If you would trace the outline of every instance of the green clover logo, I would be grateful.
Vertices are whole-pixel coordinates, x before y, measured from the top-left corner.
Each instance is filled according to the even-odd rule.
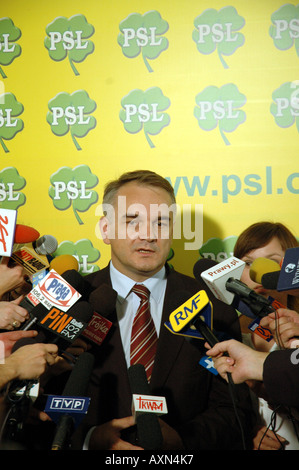
[[[204,258],[209,258],[214,260],[218,262],[221,262],[230,257],[233,256],[234,248],[237,238],[236,236],[230,236],[222,240],[218,238],[210,238],[207,242],[203,244],[198,253]]]
[[[124,55],[129,58],[135,58],[141,53],[145,64],[149,72],[153,71],[148,61],[148,59],[152,60],[157,58],[162,52],[168,48],[168,39],[162,36],[164,34],[168,31],[169,26],[167,22],[163,20],[159,12],[155,11],[149,11],[143,15],[136,13],[132,13],[120,23],[119,28],[121,32],[118,36],[117,40],[122,49]]]
[[[6,17],[0,19],[0,64],[4,66],[11,64],[16,57],[20,56],[22,50],[20,45],[15,42],[21,37],[21,33],[20,29],[16,27],[11,19]],[[6,74],[0,66],[0,73],[3,78],[7,78]]]
[[[292,126],[295,122],[299,133],[299,112],[298,114],[299,106],[299,81],[295,81],[293,82],[287,82],[283,84],[277,89],[272,93],[272,97],[273,101],[271,104],[270,109],[271,114],[273,115],[276,123],[279,127],[286,128]]]
[[[77,212],[85,212],[94,204],[98,201],[98,195],[95,191],[90,189],[95,187],[98,183],[98,179],[96,175],[92,174],[90,168],[86,165],[80,165],[72,169],[69,167],[61,167],[58,171],[51,175],[50,179],[51,185],[49,189],[49,196],[52,198],[54,207],[61,211],[66,210],[72,206],[76,218],[79,224],[83,224],[83,223]]]
[[[80,14],[71,17],[69,19],[65,17],[58,17],[47,26],[46,29],[47,36],[44,41],[44,45],[48,49],[49,55],[54,61],[63,61],[67,56],[71,67],[75,75],[80,75],[73,62],[80,63],[90,54],[94,51],[94,43],[88,39],[94,34],[94,27],[88,23],[84,15]]]
[[[25,204],[26,200],[26,196],[20,191],[24,188],[26,184],[26,180],[21,176],[19,174],[17,169],[13,167],[9,167],[0,171],[0,204],[2,208],[16,210],[21,206]]]
[[[139,132],[143,129],[146,138],[151,148],[155,147],[149,136],[150,135],[156,135],[161,132],[162,129],[170,123],[170,118],[168,114],[164,112],[170,105],[170,100],[164,96],[160,88],[156,87],[152,87],[144,91],[137,89],[133,90],[121,100],[122,108],[119,115],[126,131],[133,134]]]
[[[91,114],[96,108],[96,103],[89,96],[85,90],[78,90],[71,94],[64,92],[59,93],[49,101],[48,105],[49,111],[46,118],[51,127],[53,133],[58,136],[63,136],[70,132],[73,142],[77,150],[82,150],[75,137],[81,138],[87,135],[88,132],[96,126],[96,119]]]
[[[244,18],[239,15],[234,7],[230,6],[226,6],[218,11],[214,9],[207,9],[202,14],[195,18],[194,23],[195,29],[192,33],[192,38],[196,44],[197,50],[202,54],[211,54],[217,49],[219,58],[224,68],[229,68],[223,57],[223,55],[228,56],[233,54],[236,50],[238,48],[244,44],[245,40],[244,35],[238,31],[244,26],[245,22]]]
[[[73,255],[78,261],[79,265],[79,271],[81,275],[85,275],[99,270],[98,266],[94,264],[100,257],[100,252],[95,248],[90,240],[86,239],[83,239],[76,242],[67,241],[63,241],[58,247],[58,248],[54,254],[54,257],[65,254]]]
[[[10,140],[14,138],[17,133],[21,131],[24,127],[24,124],[21,118],[16,117],[23,113],[24,108],[22,104],[18,102],[15,96],[11,93],[5,93],[0,96],[0,143],[7,154],[9,151],[3,140]]]
[[[286,4],[282,6],[276,11],[272,14],[271,19],[273,24],[270,26],[269,31],[270,37],[272,37],[275,47],[281,50],[285,50],[289,49],[294,45],[298,57],[299,55],[299,39],[298,32],[299,10],[299,5]]]
[[[194,115],[198,121],[199,126],[202,130],[209,131],[215,129],[218,125],[221,136],[226,145],[231,145],[224,132],[232,132],[241,124],[246,121],[246,115],[244,111],[240,109],[246,102],[246,96],[240,93],[237,86],[233,84],[226,84],[219,88],[215,86],[208,86],[200,93],[195,98],[197,106],[194,109]]]

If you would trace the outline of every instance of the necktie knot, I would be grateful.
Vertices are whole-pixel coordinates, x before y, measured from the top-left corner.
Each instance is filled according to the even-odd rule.
[[[133,292],[140,297],[142,301],[148,300],[150,295],[150,291],[147,288],[147,287],[142,284],[135,284],[132,289]]]

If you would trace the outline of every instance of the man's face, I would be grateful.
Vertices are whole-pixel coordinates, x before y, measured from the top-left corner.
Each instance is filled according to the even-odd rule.
[[[140,282],[150,277],[160,270],[165,263],[170,250],[173,232],[173,212],[169,210],[172,205],[171,197],[164,189],[151,186],[146,186],[131,182],[124,185],[118,192],[113,207],[113,214],[101,220],[101,226],[104,242],[111,245],[111,259],[115,268],[132,279]]]

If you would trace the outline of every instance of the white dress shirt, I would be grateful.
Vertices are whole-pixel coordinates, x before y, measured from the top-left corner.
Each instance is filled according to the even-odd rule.
[[[110,261],[110,275],[113,289],[118,293],[117,297],[116,308],[122,342],[125,356],[128,368],[130,365],[130,345],[132,326],[134,318],[140,304],[140,299],[136,293],[130,291],[136,283],[136,282],[118,271],[113,265]],[[164,266],[161,270],[151,277],[141,283],[149,289],[150,293],[150,310],[155,326],[158,337],[159,336],[161,321],[164,299],[167,281],[166,280],[166,271]]]

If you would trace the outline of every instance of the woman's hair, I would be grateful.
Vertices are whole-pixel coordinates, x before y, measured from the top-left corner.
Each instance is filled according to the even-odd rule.
[[[164,178],[156,173],[152,171],[146,170],[138,170],[134,171],[125,173],[115,180],[110,182],[105,186],[103,200],[103,204],[113,204],[115,196],[118,190],[124,185],[131,182],[135,182],[141,185],[158,187],[163,189],[167,191],[170,196],[173,203],[175,203],[175,196],[173,188],[169,182]]]
[[[295,237],[286,226],[281,223],[263,222],[259,222],[253,224],[244,230],[239,236],[234,248],[234,256],[241,259],[251,251],[266,246],[275,236],[279,241],[284,252],[288,248],[298,247],[299,243]]]

